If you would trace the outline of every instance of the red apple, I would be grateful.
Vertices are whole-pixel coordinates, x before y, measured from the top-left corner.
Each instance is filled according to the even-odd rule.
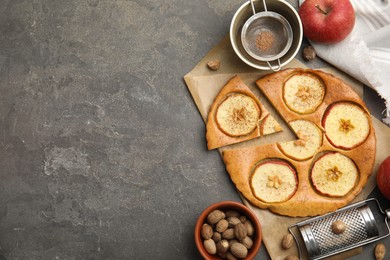
[[[339,42],[345,39],[349,35],[353,28],[355,23],[355,15],[353,7],[349,0],[305,0],[299,9],[299,13],[302,23],[305,37],[316,42],[326,44],[331,44]]]
[[[381,164],[378,170],[377,177],[376,176],[377,182],[377,184],[380,191],[389,201],[390,199],[390,156],[388,156]]]

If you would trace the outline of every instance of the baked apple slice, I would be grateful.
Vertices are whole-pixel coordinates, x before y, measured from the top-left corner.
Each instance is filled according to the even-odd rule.
[[[350,102],[339,102],[331,105],[327,110],[324,115],[322,122],[323,128],[324,126],[326,136],[331,144],[338,148],[345,149],[351,149],[357,147],[365,141],[370,132],[370,125],[368,115],[361,107]]]
[[[325,94],[325,87],[323,82],[320,78],[315,75],[311,73],[304,72],[292,75],[284,84],[283,91],[283,99],[287,107],[291,110],[299,114],[308,114],[314,112],[322,102],[324,98]]]
[[[257,128],[260,117],[260,110],[254,99],[244,94],[238,93],[232,93],[225,98],[218,107],[215,115],[217,124],[220,130],[226,134],[230,136],[243,136],[249,134]]]
[[[323,137],[322,131],[312,122],[307,120],[299,119],[298,120],[292,121],[289,124],[293,130],[296,134],[298,138],[297,140],[279,143],[278,144],[279,149],[287,156],[295,160],[305,160],[310,158],[314,156],[314,155],[321,146],[323,140],[322,135]]]
[[[282,160],[278,159],[271,159],[263,161],[256,166],[251,177],[250,184],[253,194],[256,198],[264,202],[269,203],[283,202],[286,201],[292,197],[296,191],[298,186],[298,181],[297,177],[296,172],[290,164]]]
[[[326,152],[319,157],[314,163],[311,172],[310,177],[313,185],[316,191],[323,195],[333,197],[341,197],[345,196],[348,192],[354,188],[357,182],[359,177],[359,173],[358,169],[353,161],[347,156],[337,152]]]

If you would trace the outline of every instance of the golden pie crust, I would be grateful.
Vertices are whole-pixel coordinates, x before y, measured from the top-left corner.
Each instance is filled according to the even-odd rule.
[[[323,135],[321,145],[312,157],[301,160],[289,156],[282,152],[278,144],[269,144],[262,146],[249,147],[237,149],[226,149],[223,153],[223,157],[228,173],[239,191],[253,204],[263,209],[267,208],[278,214],[296,217],[315,216],[331,212],[351,202],[362,190],[372,172],[375,160],[376,148],[376,141],[374,128],[368,111],[362,99],[352,89],[347,83],[332,75],[319,70],[301,69],[288,69],[267,75],[256,82],[259,88],[288,123],[298,120],[306,120],[311,122],[321,129]],[[343,104],[350,104],[361,109],[367,117],[369,126],[369,131],[366,138],[352,147],[337,147],[328,140],[323,124],[323,119],[328,109],[339,102]],[[297,188],[293,195],[285,201],[277,202],[265,202],[254,195],[252,179],[257,165],[266,160],[276,160],[286,161],[297,172]],[[328,186],[314,186],[311,173],[314,163],[322,158],[322,156],[337,153],[346,158],[356,166],[356,173],[343,176],[349,180],[349,187],[339,193]],[[316,108],[309,112],[302,113],[291,109],[284,100],[284,85],[292,76],[307,75],[319,79],[324,87],[323,98],[320,94],[321,102],[312,101]],[[323,171],[329,174],[339,174],[340,169],[352,169],[352,166],[344,167],[345,161],[340,160],[340,165]],[[345,123],[340,121],[341,125]],[[321,180],[316,176],[317,180]]]

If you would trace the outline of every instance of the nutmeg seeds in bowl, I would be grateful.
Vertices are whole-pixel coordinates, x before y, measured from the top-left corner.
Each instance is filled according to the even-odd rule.
[[[257,218],[251,210],[244,205],[237,202],[229,201],[223,201],[210,206],[203,211],[196,222],[194,236],[196,245],[200,253],[204,259],[227,259],[233,256],[239,259],[253,259],[256,255],[261,245],[262,237],[261,227]]]

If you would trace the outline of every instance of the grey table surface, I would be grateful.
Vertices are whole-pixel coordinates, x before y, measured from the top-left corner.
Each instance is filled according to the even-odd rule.
[[[205,54],[228,33],[230,21],[235,11],[245,1],[229,0],[202,0],[198,1],[168,0],[0,0],[0,259],[200,259],[193,238],[193,228],[198,215],[210,204],[224,200],[240,201],[239,195],[230,180],[218,152],[206,150],[205,127],[182,77],[192,69]],[[365,98],[373,114],[379,117],[384,104],[373,91],[366,89]],[[373,259],[372,245],[365,247],[364,253],[352,259]],[[307,65],[314,68],[328,65],[319,59]],[[269,259],[264,245],[256,259]],[[373,195],[382,198],[376,189]],[[298,1],[289,1],[296,7]]]

